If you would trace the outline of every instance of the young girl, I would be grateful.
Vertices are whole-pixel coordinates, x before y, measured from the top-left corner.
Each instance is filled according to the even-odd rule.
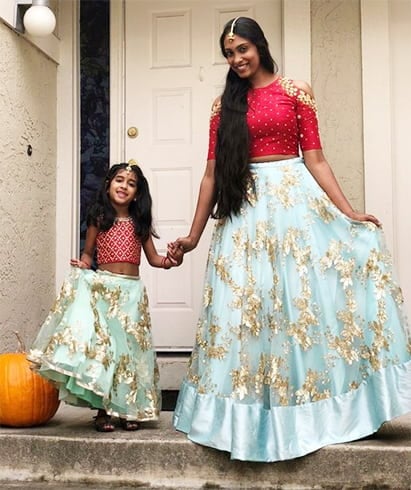
[[[152,343],[151,326],[146,290],[138,275],[142,247],[151,266],[167,269],[182,263],[182,252],[169,246],[174,258],[158,255],[152,239],[156,235],[152,227],[151,198],[147,181],[139,166],[120,163],[110,168],[96,201],[89,211],[85,247],[80,259],[71,259],[72,270],[38,335],[28,356],[40,374],[58,385],[60,399],[70,404],[98,409],[95,424],[96,431],[109,432],[115,429],[110,416],[119,417],[121,427],[126,430],[137,430],[139,421],[157,420],[160,409],[160,392],[158,386],[158,368]],[[97,271],[90,270],[93,260],[95,248],[97,253]]]

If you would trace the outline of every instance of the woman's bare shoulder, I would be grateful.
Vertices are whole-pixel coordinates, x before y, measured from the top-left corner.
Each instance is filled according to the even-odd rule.
[[[293,84],[299,89],[312,96],[313,96],[313,91],[311,86],[306,81],[300,80],[292,80]]]
[[[220,113],[221,109],[221,96],[218,96],[214,101],[211,108],[211,116],[213,116]]]

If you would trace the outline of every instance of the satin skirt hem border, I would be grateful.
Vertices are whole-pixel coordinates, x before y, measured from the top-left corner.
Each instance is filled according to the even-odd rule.
[[[391,366],[375,373],[356,390],[328,399],[296,406],[277,406],[270,409],[264,408],[261,403],[246,404],[211,394],[200,394],[194,385],[186,381],[182,384],[174,415],[173,423],[177,430],[186,434],[189,439],[196,443],[231,453],[231,459],[260,462],[271,462],[298,458],[328,445],[348,442],[360,439],[375,433],[384,422],[405,414],[411,411],[411,361],[398,366]]]
[[[156,410],[152,417],[134,417],[127,413],[110,408],[109,404],[105,397],[105,394],[90,383],[82,380],[80,376],[55,364],[49,362],[44,356],[40,358],[35,358],[28,355],[27,358],[33,365],[33,370],[41,376],[56,386],[59,391],[59,399],[72,406],[85,407],[92,409],[104,409],[108,415],[132,421],[142,422],[159,421],[160,410]],[[66,388],[67,382],[63,382],[56,379],[59,374],[72,379],[77,387],[82,389],[89,394],[87,396],[72,395]],[[67,390],[67,396],[63,395]],[[94,403],[90,399],[94,398]]]

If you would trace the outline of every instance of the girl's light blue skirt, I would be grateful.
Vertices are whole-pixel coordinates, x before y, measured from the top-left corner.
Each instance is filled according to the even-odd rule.
[[[158,369],[151,334],[151,324],[145,287],[139,278],[115,274],[109,272],[86,270],[73,267],[36,339],[28,356],[40,374],[58,385],[60,399],[69,404],[104,409],[110,414],[131,420],[145,421],[158,419],[160,407],[160,392],[158,386]]]
[[[187,375],[182,384],[174,418],[175,427],[195,442],[229,452],[233,459],[268,462],[299,457],[326,445],[359,439],[376,431],[382,423],[411,410],[411,350],[410,331],[402,312],[403,296],[393,276],[391,256],[385,248],[382,231],[372,224],[353,221],[340,212],[318,185],[299,157],[288,161],[251,164],[255,185],[255,194],[250,189],[250,203],[245,205],[237,217],[216,223],[209,253],[205,281],[203,307]]]

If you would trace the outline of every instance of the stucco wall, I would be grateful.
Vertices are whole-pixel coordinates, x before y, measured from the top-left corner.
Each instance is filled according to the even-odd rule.
[[[364,209],[364,169],[363,156],[362,97],[361,32],[360,0],[311,0],[312,53],[312,82],[315,89],[319,113],[321,135],[325,154],[344,191],[354,208]]]
[[[0,242],[0,352],[15,349],[16,343],[13,332],[18,329],[27,344],[31,342],[54,299],[55,250],[56,112],[56,89],[57,65],[0,21],[0,200],[1,231]],[[32,146],[33,150],[31,157],[27,153],[28,144]]]

